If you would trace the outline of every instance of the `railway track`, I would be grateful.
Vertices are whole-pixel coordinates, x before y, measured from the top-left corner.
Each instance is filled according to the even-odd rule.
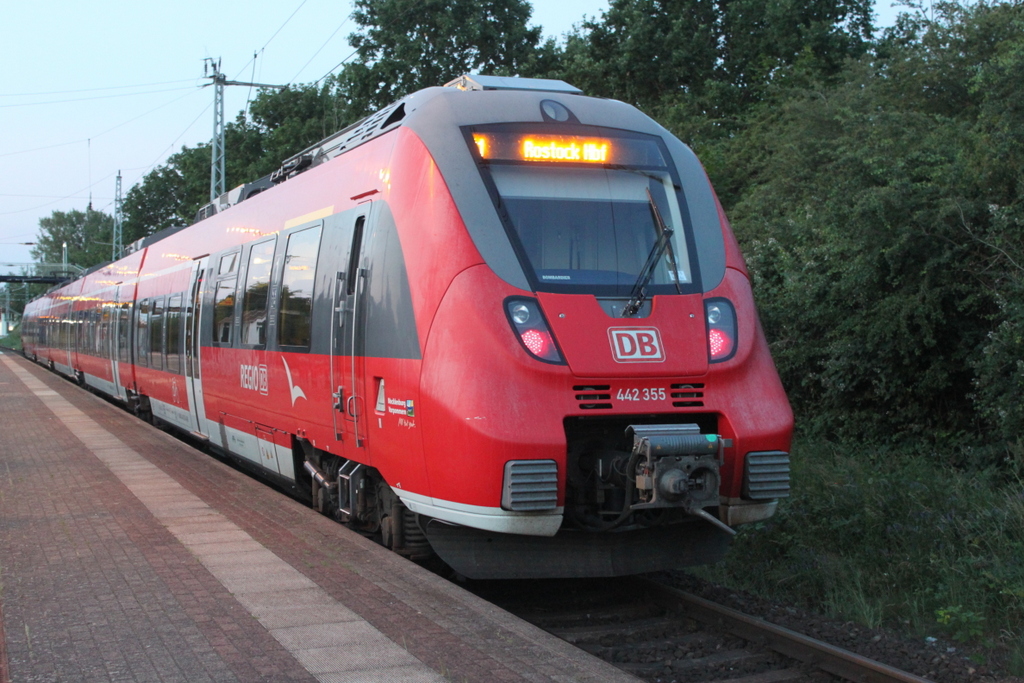
[[[648,579],[534,583],[530,586],[510,585],[485,587],[479,591],[482,596],[538,626],[644,680],[654,683],[680,682],[751,683],[853,681],[859,683],[929,683],[925,679]]]

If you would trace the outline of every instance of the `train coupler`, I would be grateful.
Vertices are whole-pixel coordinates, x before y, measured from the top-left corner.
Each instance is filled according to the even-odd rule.
[[[640,501],[631,506],[632,510],[659,508],[682,508],[687,514],[701,518],[734,535],[734,530],[703,509],[718,506],[720,484],[719,463],[724,440],[715,434],[702,434],[697,424],[667,424],[663,425],[631,425],[626,432],[632,432],[634,443],[630,461],[636,463],[635,484]]]

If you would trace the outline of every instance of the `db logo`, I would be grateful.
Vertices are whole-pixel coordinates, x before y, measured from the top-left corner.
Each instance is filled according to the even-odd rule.
[[[665,357],[659,333],[656,328],[616,327],[608,328],[608,332],[614,359],[618,362],[663,362]]]

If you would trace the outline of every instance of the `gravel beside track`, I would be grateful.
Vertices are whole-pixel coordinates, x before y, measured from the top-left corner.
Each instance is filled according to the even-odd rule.
[[[911,637],[889,629],[872,629],[847,621],[833,620],[792,606],[763,599],[744,593],[727,589],[696,578],[683,572],[657,574],[656,580],[696,595],[853,652],[939,683],[1024,683],[1024,678],[1006,675],[1006,653],[998,649],[967,647],[960,643]]]
[[[581,581],[502,582],[470,582],[470,590],[523,618],[651,683],[771,683],[775,681],[803,681],[817,683],[844,680],[778,653],[760,643],[742,639],[649,599],[640,583],[628,578]],[[668,585],[936,683],[1024,683],[1024,679],[1004,675],[1003,653],[991,650],[967,649],[960,644],[903,636],[889,630],[867,628],[814,615],[803,610],[725,589],[678,571],[647,577]]]

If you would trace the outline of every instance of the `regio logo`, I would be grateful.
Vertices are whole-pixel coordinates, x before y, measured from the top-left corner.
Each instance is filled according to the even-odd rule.
[[[250,365],[242,364],[240,367],[240,385],[242,389],[257,391],[262,395],[267,395],[269,387],[268,376],[268,369],[265,364],[257,365]]]
[[[622,327],[608,328],[608,333],[613,355],[616,362],[625,363],[652,362],[662,362],[666,360],[658,328]]]

